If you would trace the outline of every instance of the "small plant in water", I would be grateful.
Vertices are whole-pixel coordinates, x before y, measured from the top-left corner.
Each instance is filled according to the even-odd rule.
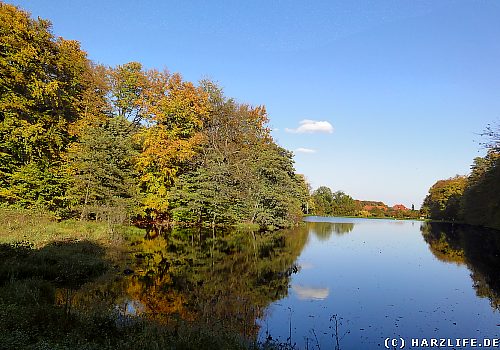
[[[338,316],[339,315],[335,314],[330,317],[330,323],[334,323],[328,327],[333,330],[332,336],[334,343],[334,349],[336,350],[340,350],[340,342],[346,335],[350,333],[350,331],[348,330],[341,334],[339,329],[343,324],[343,318]]]

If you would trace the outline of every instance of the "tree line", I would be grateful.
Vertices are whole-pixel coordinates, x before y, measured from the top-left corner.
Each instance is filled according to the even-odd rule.
[[[452,178],[437,181],[429,190],[422,207],[426,215],[433,219],[451,221],[459,221],[474,225],[478,225],[500,229],[500,125],[488,126],[483,134],[489,138],[485,145],[488,153],[483,157],[476,157],[473,161],[470,174],[466,176],[456,176]]]
[[[208,79],[195,83],[184,80],[180,74],[144,68],[138,61],[110,67],[92,62],[77,42],[54,36],[49,20],[31,18],[29,14],[17,7],[0,2],[0,206],[19,207],[49,211],[59,218],[77,218],[164,225],[172,223],[226,225],[242,222],[253,223],[265,228],[278,228],[292,225],[305,213],[340,216],[417,217],[421,214],[413,210],[396,210],[381,204],[358,201],[341,191],[333,192],[323,185],[311,194],[304,177],[295,172],[292,153],[279,146],[271,136],[265,107],[244,104],[224,95],[223,89]],[[485,133],[490,139],[487,156],[475,159],[469,176],[437,181],[423,203],[423,213],[434,219],[458,220],[473,224],[500,228],[499,127],[489,127]]]
[[[332,191],[329,187],[321,186],[311,193],[308,203],[307,208],[308,213],[323,216],[346,216],[388,218],[411,218],[415,219],[420,217],[420,211],[414,209],[413,204],[411,209],[407,208],[402,205],[397,205],[391,208],[382,202],[357,200],[342,191]]]
[[[29,14],[17,7],[0,2],[0,205],[39,209],[52,212],[58,217],[164,224],[175,223],[220,225],[247,222],[268,228],[289,226],[300,220],[308,195],[308,188],[304,178],[295,172],[292,153],[279,146],[271,136],[265,107],[240,103],[224,95],[223,90],[212,81],[206,80],[194,83],[184,80],[180,74],[144,68],[138,61],[112,67],[97,64],[88,59],[78,42],[53,36],[50,21],[31,18]]]

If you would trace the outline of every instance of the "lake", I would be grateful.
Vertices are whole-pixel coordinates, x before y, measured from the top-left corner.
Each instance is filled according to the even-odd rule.
[[[288,294],[268,307],[263,318],[259,321],[261,338],[267,333],[285,340],[291,336],[291,342],[310,349],[319,344],[321,348],[335,348],[337,338],[341,349],[372,348],[383,347],[386,337],[407,339],[416,338],[498,338],[500,333],[500,232],[447,224],[431,224],[415,221],[377,220],[342,218],[306,217],[307,240],[296,262],[299,271],[290,278]]]
[[[178,229],[153,238],[130,241],[131,254],[127,270],[113,272],[72,292],[71,302],[78,308],[106,307],[117,312],[119,322],[133,322],[134,317],[142,317],[168,324],[182,319],[237,331],[248,339],[269,339],[303,349],[369,349],[384,348],[386,338],[402,338],[409,342],[413,338],[500,338],[500,232],[458,225],[409,221],[344,218],[307,217],[301,227],[276,233],[238,232],[225,232],[206,230]],[[69,292],[63,289],[61,299]]]

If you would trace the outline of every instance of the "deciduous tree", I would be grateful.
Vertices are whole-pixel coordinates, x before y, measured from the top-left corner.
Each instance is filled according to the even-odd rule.
[[[428,212],[431,218],[441,220],[460,220],[460,205],[461,197],[466,186],[467,180],[465,176],[458,176],[445,180],[439,180],[429,189],[429,193],[426,197],[423,204],[424,210]]]

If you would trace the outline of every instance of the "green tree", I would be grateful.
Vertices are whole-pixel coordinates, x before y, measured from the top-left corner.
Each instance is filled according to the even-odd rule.
[[[144,194],[142,206],[145,218],[159,222],[170,221],[171,217],[169,195],[178,178],[187,170],[190,162],[196,154],[203,139],[202,130],[204,121],[209,117],[206,95],[202,89],[189,82],[183,81],[180,75],[150,71],[146,73],[149,81],[148,89],[144,92],[145,110],[143,114],[146,127],[142,127],[138,135],[143,149],[137,157],[137,167],[141,175],[141,189]]]
[[[110,100],[111,92],[111,75],[112,69],[106,67],[102,65],[97,65],[87,60],[87,68],[83,75],[83,79],[87,87],[83,92],[81,98],[77,101],[80,111],[80,118],[71,125],[70,134],[78,138],[83,133],[83,129],[87,127],[96,127],[107,123],[108,119],[113,116],[113,107]]]
[[[460,220],[460,204],[462,195],[466,186],[467,180],[465,176],[458,176],[445,180],[439,180],[429,189],[429,193],[424,200],[423,205],[424,211],[428,212],[429,216],[433,219],[444,220]]]
[[[72,181],[68,193],[72,201],[74,209],[80,214],[80,218],[92,218],[117,222],[122,222],[135,213],[139,201],[138,192],[137,175],[134,171],[133,161],[139,151],[134,147],[133,136],[130,132],[130,122],[123,118],[118,116],[99,126],[86,128],[77,143],[73,144],[69,152],[69,167],[72,177]]]
[[[189,162],[188,171],[180,177],[173,192],[172,205],[177,219],[189,220],[199,223],[205,222],[213,224],[229,224],[241,221],[255,223],[267,228],[288,226],[297,221],[302,215],[302,206],[307,201],[308,191],[304,178],[295,174],[291,153],[276,145],[269,133],[265,108],[240,104],[224,96],[222,90],[210,81],[203,81],[202,86],[208,97],[209,105],[209,116],[206,120],[201,131],[202,141],[195,156]]]
[[[338,191],[332,194],[333,199],[331,203],[331,214],[335,216],[353,216],[357,214],[357,206],[353,198],[341,191]]]
[[[172,205],[176,220],[196,222],[196,223],[229,224],[244,220],[245,216],[243,210],[244,196],[242,185],[248,178],[243,174],[249,174],[249,170],[244,163],[248,154],[248,147],[243,140],[242,132],[244,121],[238,105],[234,100],[226,98],[220,88],[210,81],[202,81],[201,86],[207,97],[209,118],[205,119],[201,133],[201,142],[195,156],[191,159],[187,173],[180,176],[172,197]]]
[[[485,226],[500,229],[500,131],[500,127],[489,125],[483,134],[489,139],[484,144],[488,150],[486,157],[476,157],[473,162],[470,175],[466,177],[456,177],[452,179],[438,181],[429,191],[429,195],[425,199],[421,212],[433,218],[451,220],[462,220],[469,224]]]
[[[332,215],[332,208],[331,208],[333,200],[333,194],[330,188],[324,186],[320,186],[319,188],[312,192],[312,200],[314,204],[315,214],[320,215]]]
[[[262,227],[285,227],[296,222],[302,217],[303,211],[303,203],[307,202],[308,189],[303,177],[296,174],[293,165],[292,153],[272,143],[258,153],[259,156],[253,166],[255,172],[253,185],[249,190],[249,194],[251,209],[251,221],[257,223]]]
[[[468,223],[476,225],[487,226],[500,229],[500,153],[493,146],[484,158],[475,158],[471,169],[471,173],[467,180],[467,186],[464,192],[462,200],[462,213],[464,220]]]
[[[137,126],[145,116],[147,110],[146,103],[146,97],[152,81],[149,78],[139,62],[130,62],[123,65],[119,65],[110,71],[109,75],[111,95],[111,102],[115,115],[125,118]]]
[[[10,5],[0,3],[0,201],[29,207],[42,206],[54,211],[58,205],[64,206],[63,194],[67,181],[62,170],[63,156],[72,138],[71,127],[81,116],[82,111],[80,102],[84,93],[89,87],[84,77],[88,67],[88,60],[77,42],[57,39],[52,35],[50,22],[40,19],[31,19],[28,13]]]
[[[224,96],[221,89],[211,82],[205,81],[198,86],[183,80],[179,74],[144,69],[140,63],[132,62],[110,68],[91,63],[77,42],[53,37],[49,21],[31,19],[29,14],[13,6],[0,3],[0,202],[28,207],[42,207],[68,216],[68,207],[81,217],[109,218],[113,210],[131,214],[135,205],[139,217],[160,224],[173,221],[194,223],[229,224],[241,221],[256,223],[263,227],[272,228],[288,226],[298,221],[309,202],[309,190],[304,178],[296,174],[291,153],[276,144],[271,136],[265,107],[241,104]]]

